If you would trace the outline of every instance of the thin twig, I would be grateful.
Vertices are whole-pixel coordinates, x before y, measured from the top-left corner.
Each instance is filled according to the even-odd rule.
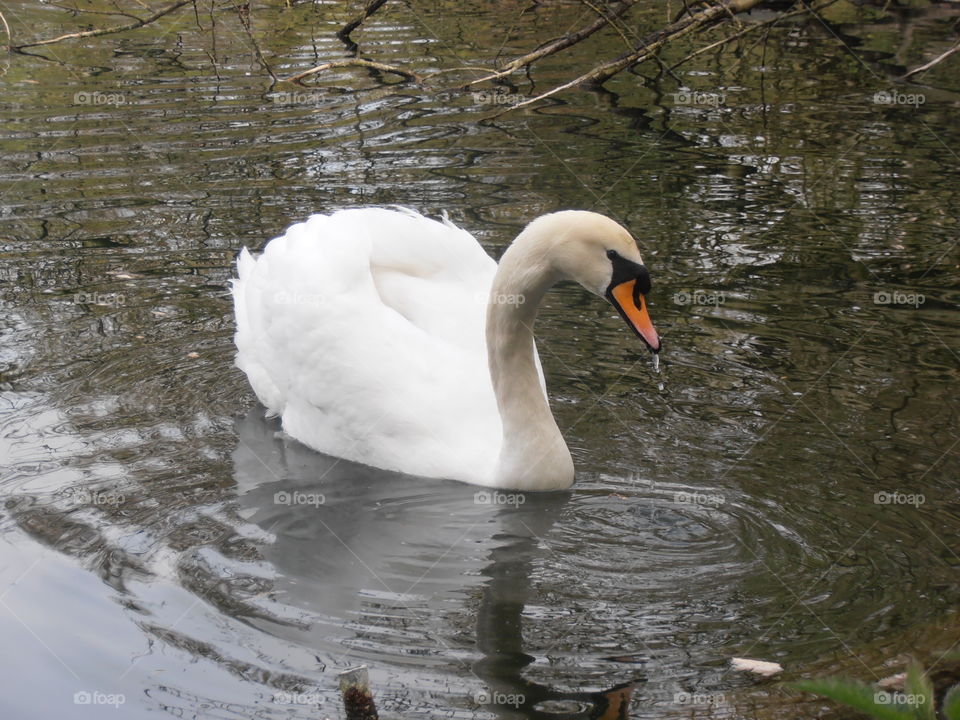
[[[71,39],[87,38],[127,31],[147,25],[172,12],[186,5],[191,4],[194,0],[176,0],[176,1],[156,12],[151,16],[137,20],[131,23],[87,31],[71,33],[48,39],[22,44],[10,48],[18,50],[25,48],[48,45]]]
[[[7,47],[8,53],[12,48],[12,37],[10,29],[8,24],[2,12],[0,12],[0,19],[5,29],[8,38]]]
[[[351,33],[364,22],[384,4],[388,0],[370,0],[364,10],[347,23],[337,32],[337,36],[342,40],[347,41]]]
[[[300,84],[302,79],[329,69],[347,67],[363,67],[399,75],[408,80],[418,82],[422,79],[413,73],[396,66],[373,61],[355,58],[330,61],[284,79],[285,82]]]
[[[960,49],[960,40],[959,42],[933,60],[910,71],[903,75],[901,79],[905,79],[913,75],[927,70],[939,63]]]
[[[621,27],[617,25],[614,17],[607,18],[603,9],[598,7],[588,0],[580,0],[593,10],[599,17],[607,19],[610,25],[620,36],[625,46],[630,48],[630,40],[629,40]]]
[[[575,32],[545,43],[535,50],[516,58],[510,62],[501,70],[470,82],[463,86],[465,88],[477,84],[502,78],[547,56],[554,54],[583,40],[609,24],[635,4],[637,0],[620,1],[606,16],[601,16],[589,25]]]

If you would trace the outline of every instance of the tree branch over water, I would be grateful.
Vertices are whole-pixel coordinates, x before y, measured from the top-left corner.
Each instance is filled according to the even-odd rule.
[[[470,82],[463,87],[467,87],[480,83],[499,79],[530,65],[543,58],[561,51],[589,37],[599,30],[611,24],[613,20],[621,16],[635,4],[637,0],[630,0],[623,2],[615,2],[607,14],[603,15],[589,25],[575,32],[567,34],[559,38],[549,41],[533,51],[518,57],[508,63],[502,70]]]
[[[466,90],[487,82],[496,82],[522,70],[529,70],[538,62],[574,46],[607,27],[613,28],[628,45],[627,51],[614,58],[604,61],[568,81],[521,102],[502,109],[498,115],[531,105],[564,91],[580,87],[602,85],[620,72],[650,59],[660,62],[659,53],[666,45],[682,37],[707,31],[725,22],[734,21],[736,31],[721,39],[696,50],[664,70],[669,72],[698,55],[726,44],[762,28],[769,28],[785,19],[819,11],[839,0],[822,0],[808,4],[805,0],[797,0],[792,10],[777,12],[773,18],[745,26],[738,20],[738,16],[756,8],[772,9],[779,4],[766,0],[702,0],[692,3],[684,2],[684,7],[668,25],[642,37],[635,36],[632,47],[619,23],[640,0],[614,0],[603,6],[584,0],[599,16],[583,27],[543,43],[531,51],[516,57],[501,67],[450,89]],[[356,58],[328,62],[290,76],[286,80],[300,85],[303,79],[329,69],[356,66],[393,73],[413,82],[423,83],[442,74],[463,71],[477,72],[479,68],[446,68],[429,73],[419,74],[403,68],[367,59]],[[363,11],[336,34],[344,39],[387,1],[371,0]]]
[[[765,0],[722,0],[719,4],[713,5],[694,13],[686,13],[668,26],[646,36],[639,41],[635,48],[620,56],[597,66],[570,81],[513,106],[508,109],[515,109],[527,106],[565,90],[584,85],[601,85],[618,73],[653,56],[668,42],[698,30],[708,27],[729,16],[731,17],[760,5]]]
[[[66,34],[52,38],[16,45],[11,45],[11,49],[18,50],[25,48],[49,45],[72,39],[76,39],[94,37],[137,29],[153,22],[184,6],[193,4],[194,0],[178,0],[145,18],[139,18],[130,23],[92,30]]]
[[[684,2],[684,7],[668,25],[642,37],[636,37],[632,46],[618,22],[639,4],[639,0],[614,0],[603,7],[584,0],[599,16],[587,25],[541,44],[536,48],[511,60],[502,67],[453,88],[462,91],[487,82],[495,82],[519,71],[528,70],[540,61],[577,45],[604,28],[612,27],[628,44],[627,51],[614,58],[604,61],[568,81],[530,98],[502,109],[499,114],[526,107],[564,91],[580,87],[602,85],[620,72],[650,59],[660,62],[659,51],[673,41],[685,36],[703,32],[725,22],[734,21],[738,31],[694,51],[665,70],[669,72],[698,55],[721,46],[762,28],[769,28],[785,19],[816,12],[839,0],[823,0],[809,4],[804,0],[798,0],[794,9],[776,14],[773,18],[745,26],[738,21],[738,16],[753,9],[775,5],[768,0],[705,0],[693,3]],[[397,66],[360,58],[328,62],[291,76],[287,80],[300,85],[303,79],[328,69],[352,66],[376,69],[397,74],[412,82],[425,82],[441,74],[462,71],[476,72],[478,68],[449,68],[421,75]],[[386,1],[374,0],[368,3],[364,11],[341,29],[338,35],[342,38],[354,30]]]
[[[604,31],[616,32],[618,39],[605,36],[597,63],[591,67],[581,60],[574,66],[569,79],[511,105],[500,106],[499,114],[527,107],[563,92],[579,88],[601,86],[615,76],[650,59],[659,65],[660,72],[672,73],[675,68],[703,54],[761,30],[769,30],[788,19],[818,12],[840,0],[796,0],[791,6],[780,0],[681,0],[682,8],[669,10],[663,27],[641,34],[635,29],[642,18],[649,24],[650,6],[637,0],[580,0],[593,16],[581,26],[547,40],[501,64],[494,57],[480,58],[475,65],[453,66],[424,71],[382,61],[375,57],[359,57],[358,46],[350,36],[384,6],[395,7],[384,0],[354,0],[359,8],[334,34],[349,45],[354,58],[317,58],[315,67],[295,72],[293,67],[281,81],[272,67],[283,67],[284,56],[271,50],[265,39],[270,39],[273,23],[259,26],[256,38],[249,18],[253,6],[249,0],[209,0],[210,29],[200,27],[196,0],[176,0],[143,17],[137,7],[121,8],[114,2],[109,11],[73,8],[72,12],[89,16],[121,15],[132,20],[121,24],[69,33],[15,45],[4,16],[0,17],[10,51],[131,31],[150,25],[184,7],[193,6],[200,32],[208,32],[214,53],[208,53],[217,72],[215,14],[235,12],[258,62],[273,80],[303,86],[306,78],[315,78],[314,83],[322,83],[317,76],[326,71],[344,68],[359,68],[398,76],[403,81],[450,93],[479,89],[485,83],[500,84],[516,72],[529,72],[547,58],[556,57]],[[719,27],[723,36],[712,35],[692,48],[686,56],[668,66],[659,55],[669,44],[686,37],[697,37]],[[930,69],[960,50],[960,43],[901,77],[901,81]],[[442,75],[459,75],[452,86],[443,87],[438,79]],[[763,9],[766,17],[742,21],[748,11]],[[151,9],[139,0],[128,0],[149,13]],[[407,5],[417,16],[416,0],[411,0]],[[291,0],[286,0],[287,10],[296,7]]]

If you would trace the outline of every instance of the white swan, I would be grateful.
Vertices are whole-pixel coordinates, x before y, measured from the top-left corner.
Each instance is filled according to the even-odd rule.
[[[523,490],[551,490],[569,488],[574,478],[573,461],[550,410],[532,332],[538,306],[548,289],[559,280],[572,280],[611,302],[654,354],[661,346],[645,307],[650,278],[632,236],[615,221],[588,211],[561,211],[534,219],[516,238],[497,265],[470,234],[447,221],[440,223],[407,209],[364,208],[312,216],[269,243],[257,259],[243,248],[232,290],[236,317],[237,362],[270,415],[281,415],[284,432],[316,450],[380,468],[428,477],[454,479],[485,486]]]

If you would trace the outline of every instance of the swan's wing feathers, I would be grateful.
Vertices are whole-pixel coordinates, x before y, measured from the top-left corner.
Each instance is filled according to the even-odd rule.
[[[486,303],[496,266],[470,234],[413,213],[381,209],[362,209],[312,216],[269,243],[259,259],[241,251],[233,290],[237,320],[238,366],[246,372],[256,393],[268,410],[282,416],[286,432],[317,449],[377,466],[434,476],[461,476],[464,465],[475,464],[480,482],[493,447],[499,442],[500,422],[487,367],[484,335]]]

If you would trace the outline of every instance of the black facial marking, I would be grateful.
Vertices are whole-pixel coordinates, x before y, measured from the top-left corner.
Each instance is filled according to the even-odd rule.
[[[608,288],[608,292],[621,283],[636,279],[635,294],[648,294],[651,287],[650,275],[646,267],[623,257],[614,250],[608,250],[607,255],[612,265],[612,275],[611,282]]]

